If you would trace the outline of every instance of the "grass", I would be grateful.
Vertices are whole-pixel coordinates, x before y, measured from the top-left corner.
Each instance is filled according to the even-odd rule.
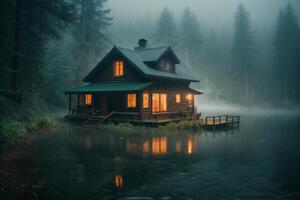
[[[197,131],[201,129],[201,124],[199,120],[194,120],[190,121],[171,122],[164,125],[160,125],[157,127],[137,126],[135,126],[129,123],[112,123],[102,124],[97,127],[102,130],[107,132],[111,132],[125,135],[128,134],[142,134],[140,133],[149,134],[170,133],[174,134],[175,133],[180,133],[188,131]]]
[[[55,123],[55,119],[52,117],[48,115],[43,115],[45,116],[39,117],[28,122],[23,122],[19,121],[11,120],[2,121],[0,124],[0,154],[6,147],[6,146],[14,142],[16,138],[23,135],[27,132],[35,132],[41,129],[54,127]]]

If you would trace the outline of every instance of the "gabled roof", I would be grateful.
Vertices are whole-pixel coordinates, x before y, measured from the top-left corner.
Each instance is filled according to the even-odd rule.
[[[167,53],[169,52],[172,56],[177,64],[181,63],[180,62],[179,58],[176,55],[171,48],[172,47],[157,47],[155,48],[149,48],[141,49],[137,50],[139,54],[140,54],[143,59],[144,62],[148,62],[157,61],[163,56]]]
[[[181,64],[179,60],[175,54],[172,50],[171,47],[167,47],[149,48],[142,50],[133,50],[125,48],[115,46],[104,58],[84,79],[85,82],[90,82],[94,76],[100,69],[102,65],[103,60],[109,55],[114,52],[118,52],[130,61],[133,66],[139,71],[146,76],[150,77],[165,78],[191,81],[196,82],[200,81],[195,77],[191,71],[182,64]],[[176,61],[175,68],[176,68],[175,72],[169,72],[157,70],[147,65],[146,62],[157,61],[168,51],[172,53],[175,57],[175,63]]]
[[[151,85],[153,83],[149,82],[145,83],[141,82],[129,82],[127,83],[111,83],[95,84],[91,84],[75,88],[65,91],[66,94],[73,93],[71,94],[78,93],[85,93],[90,92],[88,93],[99,92],[110,92],[129,91],[138,91],[143,89]]]

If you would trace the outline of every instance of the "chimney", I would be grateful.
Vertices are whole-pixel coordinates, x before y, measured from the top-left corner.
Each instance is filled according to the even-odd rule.
[[[141,50],[147,48],[147,40],[142,38],[143,39],[139,39],[138,42],[138,46],[134,48],[136,49],[134,50]]]

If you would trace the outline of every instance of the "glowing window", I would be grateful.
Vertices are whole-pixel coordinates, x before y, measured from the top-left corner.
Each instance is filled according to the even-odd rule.
[[[124,72],[124,62],[122,61],[115,61],[114,64],[114,76],[123,76]]]
[[[163,112],[167,111],[167,94],[159,93],[153,93],[152,96],[152,112]]]
[[[186,98],[187,100],[188,105],[192,105],[193,103],[193,95],[191,94],[187,94]]]
[[[176,94],[176,103],[180,103],[181,101],[181,95],[180,94]]]
[[[143,93],[143,108],[149,108],[149,93]]]
[[[165,94],[160,94],[160,111],[164,112],[167,111],[167,95]]]
[[[92,105],[92,95],[90,94],[85,94],[85,104],[88,105]]]
[[[159,93],[153,93],[152,96],[152,112],[159,112]]]
[[[136,94],[128,94],[127,97],[127,104],[128,108],[135,108],[136,106]]]

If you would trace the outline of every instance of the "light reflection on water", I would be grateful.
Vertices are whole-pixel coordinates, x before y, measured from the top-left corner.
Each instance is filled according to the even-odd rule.
[[[239,129],[224,131],[209,131],[150,134],[142,133],[138,135],[126,135],[107,132],[100,132],[96,129],[71,125],[63,127],[55,133],[34,142],[32,151],[34,151],[35,161],[43,173],[40,175],[44,178],[47,191],[47,199],[115,199],[131,197],[160,199],[164,198],[177,199],[300,199],[300,185],[299,181],[300,173],[300,148],[299,144],[300,138],[298,127],[300,120],[291,118],[284,119],[259,117],[246,119],[244,116]]]

